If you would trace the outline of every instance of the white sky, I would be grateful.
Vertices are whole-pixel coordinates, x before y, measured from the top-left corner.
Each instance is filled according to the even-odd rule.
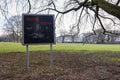
[[[3,21],[3,17],[1,13],[0,14],[0,37],[3,33],[2,27]]]
[[[1,26],[0,29],[0,36],[3,35],[3,31]]]

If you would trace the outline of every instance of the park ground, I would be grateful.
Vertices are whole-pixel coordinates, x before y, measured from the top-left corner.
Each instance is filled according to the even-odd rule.
[[[30,49],[30,66],[29,71],[26,71],[26,63],[25,46],[21,46],[21,44],[17,43],[0,43],[0,80],[120,80],[120,46],[118,45],[112,45],[106,44],[107,45],[98,44],[100,45],[90,44],[85,44],[87,45],[79,44],[57,44],[53,46],[53,66],[51,70],[50,66],[50,62],[49,45],[35,46],[31,46]]]

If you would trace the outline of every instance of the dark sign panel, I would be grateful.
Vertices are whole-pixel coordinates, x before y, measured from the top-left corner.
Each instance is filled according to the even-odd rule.
[[[48,43],[55,43],[54,39],[55,35],[55,31],[53,30],[55,30],[54,25],[54,15],[39,15],[27,14],[23,14],[23,44],[33,44]]]

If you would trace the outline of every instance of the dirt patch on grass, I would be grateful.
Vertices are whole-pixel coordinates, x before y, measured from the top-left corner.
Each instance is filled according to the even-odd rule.
[[[72,54],[72,52],[68,54],[69,53],[59,52],[55,51],[53,55],[54,57],[54,66],[52,71],[50,68],[49,52],[31,52],[30,57],[30,69],[27,73],[26,68],[26,55],[23,53],[17,53],[1,54],[0,57],[0,80],[120,80],[120,62],[118,61],[110,61],[110,58],[108,61],[107,59],[112,57],[113,58],[120,58],[120,53],[115,52],[95,53],[88,54],[88,51],[86,55],[85,53],[87,52],[81,52]]]

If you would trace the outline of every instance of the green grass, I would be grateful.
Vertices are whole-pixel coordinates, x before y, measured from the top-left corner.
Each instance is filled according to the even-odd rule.
[[[54,52],[55,51],[59,51],[72,52],[87,51],[85,50],[90,51],[118,51],[119,53],[120,49],[120,45],[118,44],[85,44],[85,45],[77,43],[75,44],[76,43],[72,44],[69,44],[66,43],[62,44],[54,44],[53,47]],[[21,43],[4,42],[0,42],[0,53],[4,53],[15,52],[25,52],[26,48],[24,45],[23,47]],[[49,46],[50,45],[30,45],[29,47],[29,51],[48,51],[50,49]]]
[[[86,50],[91,51],[120,51],[120,45],[116,44],[84,44],[86,45],[80,44],[58,44],[54,46],[55,51],[56,50],[69,51],[81,51],[82,49],[82,51]]]
[[[115,61],[113,62],[119,61],[120,63],[120,58],[108,58],[109,61]]]
[[[68,43],[60,44],[54,44],[53,47],[54,52],[53,59],[53,68],[51,73],[51,69],[49,67],[50,62],[49,49],[49,45],[30,45],[29,51],[32,51],[29,53],[31,53],[29,57],[30,59],[30,69],[29,73],[27,72],[26,71],[25,62],[26,64],[25,54],[20,54],[19,52],[23,52],[25,53],[25,46],[21,46],[23,45],[20,43],[0,42],[0,55],[1,53],[0,58],[0,68],[1,66],[0,73],[0,80],[5,80],[9,79],[16,80],[20,79],[21,80],[37,80],[35,79],[47,80],[60,79],[66,79],[70,80],[70,79],[74,80],[87,79],[111,79],[112,76],[113,78],[112,80],[114,80],[114,75],[115,76],[119,73],[120,57],[120,48],[119,44],[112,44],[114,45],[108,44],[84,44],[86,45],[80,44],[66,44]],[[100,73],[102,73],[100,72],[105,72],[102,74],[99,75],[101,76],[95,75]],[[104,78],[103,76],[106,76],[107,74],[107,77]],[[116,77],[116,80],[119,79],[119,75],[117,79]],[[92,75],[89,75],[89,73],[91,74],[92,72]],[[4,53],[9,53],[7,54],[3,54]],[[108,75],[108,74],[111,74],[109,76]],[[71,54],[74,53],[76,54]],[[115,73],[113,74],[110,73]]]

